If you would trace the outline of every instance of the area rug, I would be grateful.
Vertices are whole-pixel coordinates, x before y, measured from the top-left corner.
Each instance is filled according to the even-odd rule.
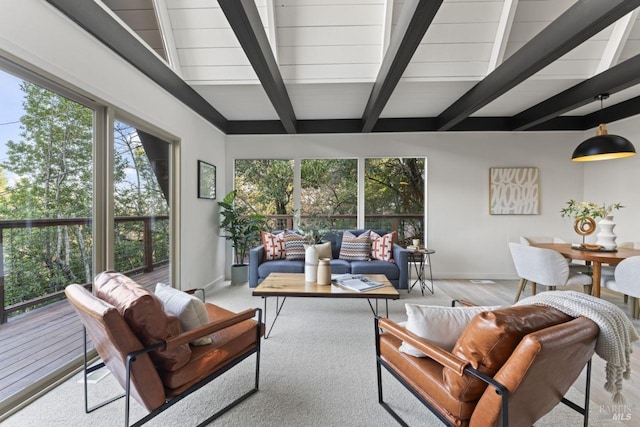
[[[228,426],[398,426],[397,422],[377,403],[373,316],[366,300],[306,298],[288,298],[269,339],[264,341],[262,349],[260,391],[217,420],[214,424]],[[78,374],[3,422],[3,427],[84,425],[89,426],[113,426],[123,424],[124,402],[120,400],[89,414],[84,414],[83,389]],[[252,387],[254,362],[252,357],[148,423],[152,426],[193,426]],[[384,373],[385,399],[411,426],[440,426],[440,422],[406,390]],[[263,300],[252,296],[247,286],[222,285],[207,293],[207,300],[236,311],[254,306],[262,307]],[[397,321],[406,320],[404,304],[408,302],[435,305],[450,305],[451,299],[436,287],[435,294],[420,295],[420,291],[402,292],[400,300],[389,302],[389,317]],[[583,425],[581,416],[563,405],[559,405],[535,425],[564,427]],[[120,388],[110,375],[96,384],[90,384],[91,404],[121,392]],[[590,426],[612,426],[623,425],[596,405],[592,405]],[[147,413],[134,401],[131,408],[133,421]],[[569,396],[579,402],[582,398],[579,392],[572,389]],[[269,300],[268,323],[273,319],[273,302]],[[384,315],[384,303],[380,307]]]

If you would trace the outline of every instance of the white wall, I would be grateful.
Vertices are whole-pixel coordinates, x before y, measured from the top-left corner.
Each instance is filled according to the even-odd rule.
[[[233,163],[235,159],[269,158],[334,157],[427,156],[427,171],[428,212],[427,225],[428,245],[438,252],[432,258],[434,275],[439,278],[516,278],[507,245],[511,241],[518,241],[519,235],[554,235],[570,241],[577,239],[569,219],[561,218],[559,211],[570,198],[581,199],[583,194],[583,165],[570,162],[570,156],[578,142],[582,140],[582,132],[562,133],[451,133],[303,135],[227,136],[227,191],[232,184]],[[541,180],[541,214],[522,216],[509,215],[499,216],[489,214],[489,167],[517,167],[521,166],[539,167]]]
[[[619,202],[626,207],[613,213],[616,224],[614,232],[618,237],[616,242],[629,241],[640,241],[640,223],[638,219],[640,215],[640,155],[631,157],[607,161],[591,162],[586,162],[584,170],[584,200],[593,202],[610,204]],[[636,118],[631,118],[607,125],[609,133],[623,136],[631,141],[638,151],[640,148],[640,120]],[[595,135],[595,129],[584,134],[584,139]]]
[[[225,263],[224,239],[218,238],[217,209],[216,201],[197,199],[196,183],[197,177],[196,165],[199,158],[217,166],[219,176],[223,177],[225,173],[224,135],[214,127],[174,98],[72,22],[46,2],[39,0],[0,1],[0,55],[41,70],[50,77],[76,88],[104,104],[111,105],[145,121],[154,126],[178,137],[181,145],[181,232],[182,238],[180,272],[181,286],[185,289],[198,286],[204,286],[223,278]],[[224,181],[218,185],[221,193],[224,188]]]

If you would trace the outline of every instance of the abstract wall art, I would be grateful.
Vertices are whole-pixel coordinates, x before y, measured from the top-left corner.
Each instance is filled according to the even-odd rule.
[[[490,168],[490,214],[495,215],[536,215],[540,213],[540,195],[539,172],[538,168],[534,167],[507,167],[503,168]]]

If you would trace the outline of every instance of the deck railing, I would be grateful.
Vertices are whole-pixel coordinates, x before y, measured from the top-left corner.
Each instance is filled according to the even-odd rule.
[[[424,233],[424,214],[365,214],[365,228],[392,231],[397,231],[399,243],[403,245],[409,244],[413,238],[423,239]],[[328,218],[322,219],[331,223],[329,227],[335,229],[356,229],[357,215],[332,215]],[[294,229],[294,219],[293,215],[267,215],[267,220],[270,227],[275,230]],[[309,217],[302,215],[300,219],[303,222],[309,219]]]
[[[42,229],[50,227],[71,226],[82,226],[91,227],[92,218],[69,218],[65,219],[44,219],[22,220],[6,220],[0,221],[0,324],[6,323],[9,314],[32,308],[64,297],[64,290],[54,291],[31,299],[6,306],[5,291],[4,243],[8,233],[14,230],[31,228],[36,229]],[[119,217],[114,218],[115,225],[126,223],[138,223],[142,225],[141,232],[141,248],[143,252],[143,265],[135,266],[124,273],[130,275],[153,271],[154,267],[168,263],[168,259],[154,259],[154,251],[153,222],[168,221],[169,217],[165,215],[157,216],[141,216]],[[85,286],[90,287],[91,283],[84,283]]]

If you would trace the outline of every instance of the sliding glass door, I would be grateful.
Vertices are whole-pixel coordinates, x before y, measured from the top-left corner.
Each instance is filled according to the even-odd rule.
[[[0,413],[35,393],[76,366],[82,353],[82,327],[72,308],[64,299],[64,288],[71,283],[78,283],[90,289],[94,275],[103,269],[113,269],[135,277],[142,285],[154,285],[159,281],[171,283],[171,231],[177,228],[171,225],[172,166],[174,146],[141,126],[113,119],[112,111],[0,57]]]
[[[144,285],[154,285],[158,280],[169,284],[170,240],[170,143],[124,122],[116,120],[114,124],[114,196],[114,270],[135,276],[143,275],[148,277],[153,271],[152,280],[142,279]]]

